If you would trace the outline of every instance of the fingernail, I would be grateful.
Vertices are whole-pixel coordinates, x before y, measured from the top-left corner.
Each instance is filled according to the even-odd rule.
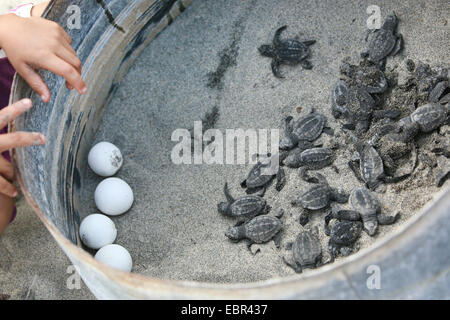
[[[17,197],[18,193],[18,191],[14,191],[12,195],[13,198]]]
[[[31,108],[32,107],[32,103],[30,99],[23,99],[21,102],[21,104],[23,108],[23,109],[27,110]]]
[[[86,94],[87,92],[87,87],[83,87],[81,90],[81,94]]]
[[[36,145],[42,145],[46,143],[46,139],[44,135],[40,133],[34,133],[35,137],[33,144]]]

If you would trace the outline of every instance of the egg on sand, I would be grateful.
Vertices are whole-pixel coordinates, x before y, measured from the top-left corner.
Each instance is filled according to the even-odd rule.
[[[110,244],[101,248],[95,255],[95,259],[113,268],[121,270],[129,273],[132,269],[132,260],[131,256],[127,250],[123,247],[119,245],[115,244]]]
[[[123,163],[123,158],[120,150],[114,144],[107,142],[100,142],[93,146],[88,155],[88,162],[89,166],[96,174],[104,177],[108,177],[114,175],[121,167]]]
[[[88,247],[94,249],[98,249],[106,245],[111,244],[115,241],[117,235],[117,231],[114,222],[108,217],[104,215],[100,214],[90,214],[82,220],[79,230],[81,241]]]
[[[113,178],[108,178],[99,183],[95,191],[94,197],[95,199],[95,203],[98,209],[105,214],[114,216],[122,214],[129,210],[133,204],[134,198],[133,192],[130,186],[126,182],[119,178],[111,177]]]

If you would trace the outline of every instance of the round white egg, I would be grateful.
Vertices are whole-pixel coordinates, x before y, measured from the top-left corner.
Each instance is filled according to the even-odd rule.
[[[88,247],[94,249],[98,249],[106,245],[111,244],[115,241],[117,235],[117,231],[114,223],[111,219],[104,215],[100,214],[91,214],[84,218],[80,225],[79,231],[82,242]]]
[[[114,175],[121,167],[123,163],[123,158],[121,152],[114,144],[107,142],[101,142],[93,146],[90,151],[88,155],[88,163],[90,167],[96,174],[101,176],[108,177]]]
[[[112,177],[113,178],[108,178],[100,182],[95,191],[94,197],[97,208],[102,212],[108,215],[119,215],[124,213],[130,209],[133,203],[134,199],[133,192],[130,186],[123,180],[118,178]]]
[[[132,260],[131,256],[127,250],[123,247],[119,245],[115,244],[111,244],[103,247],[95,254],[95,259],[109,266],[126,272],[130,272],[132,268]]]

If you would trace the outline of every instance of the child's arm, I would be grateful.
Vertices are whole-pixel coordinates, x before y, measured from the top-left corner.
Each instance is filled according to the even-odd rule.
[[[37,17],[25,18],[19,17],[14,14],[6,14],[0,16],[0,46],[5,52],[9,60],[15,69],[41,97],[44,102],[50,101],[50,91],[36,70],[41,69],[45,69],[65,78],[69,89],[74,88],[81,94],[87,93],[87,87],[81,77],[81,63],[71,45],[71,38],[57,23]],[[46,8],[38,7],[36,14]]]

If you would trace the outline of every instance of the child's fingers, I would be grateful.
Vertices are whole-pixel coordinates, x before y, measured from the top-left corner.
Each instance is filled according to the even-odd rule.
[[[0,176],[2,176],[11,181],[12,180],[13,180],[15,176],[14,173],[14,169],[13,165],[2,156],[0,156]]]
[[[26,64],[23,64],[21,67],[17,68],[17,71],[24,79],[30,86],[41,98],[44,102],[49,102],[50,100],[50,92],[47,86],[38,73],[32,68]]]
[[[32,104],[31,100],[29,99],[23,99],[19,101],[7,107],[6,107],[0,111],[0,129],[2,129],[7,126],[8,123],[23,113],[27,111],[31,108]]]
[[[77,56],[76,55],[76,54],[71,52],[64,47],[60,47],[57,53],[57,56],[62,59],[66,62],[70,64],[76,69],[79,74],[81,74],[81,66],[82,66],[81,62]]]
[[[46,140],[45,136],[41,133],[19,132],[13,132],[15,133],[4,134],[0,135],[0,152],[19,147],[33,146],[37,145],[41,145],[45,144]]]
[[[7,180],[4,177],[0,176],[0,193],[12,198],[16,197],[18,193],[17,188]]]
[[[81,94],[85,94],[87,91],[86,85],[81,77],[81,74],[77,70],[77,69],[67,62],[56,56],[52,57],[49,57],[47,61],[42,65],[42,67],[52,72],[65,78],[67,82],[71,85]]]
[[[72,39],[71,38],[68,34],[62,27],[58,25],[60,32],[63,37],[67,42],[68,44],[69,42],[69,46],[72,42]]]

